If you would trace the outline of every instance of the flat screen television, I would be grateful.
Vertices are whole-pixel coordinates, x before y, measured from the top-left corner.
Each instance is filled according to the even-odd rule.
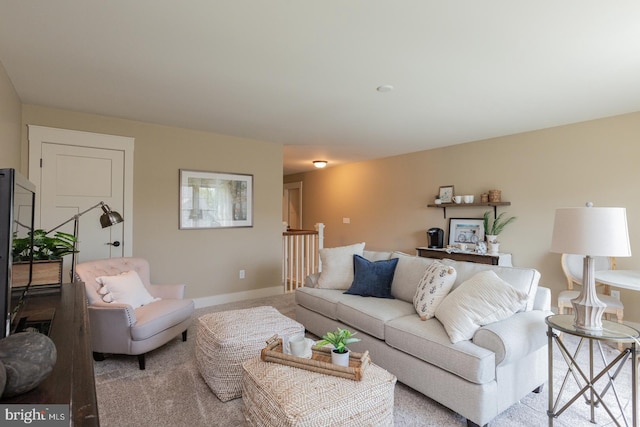
[[[31,237],[31,246],[33,246],[33,238],[36,190],[35,185],[22,176],[14,169],[0,169],[0,317],[1,315],[0,339],[10,335],[12,322],[24,300],[30,286],[32,278],[33,259],[30,260],[29,272],[27,285],[23,287],[20,296],[12,296],[12,247],[14,238]]]

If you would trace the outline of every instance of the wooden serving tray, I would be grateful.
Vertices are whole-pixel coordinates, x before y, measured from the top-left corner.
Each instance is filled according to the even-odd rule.
[[[319,373],[341,377],[357,381],[361,380],[366,369],[371,363],[368,350],[363,353],[350,352],[349,367],[343,367],[331,363],[331,348],[312,346],[312,355],[310,359],[295,356],[283,353],[282,340],[275,335],[267,341],[267,346],[261,350],[261,360],[268,362],[278,363]]]

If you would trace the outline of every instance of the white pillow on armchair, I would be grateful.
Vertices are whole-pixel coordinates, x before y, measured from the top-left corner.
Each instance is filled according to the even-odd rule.
[[[135,271],[131,270],[114,276],[100,276],[95,279],[103,287],[98,292],[102,295],[105,302],[120,303],[127,304],[135,308],[148,304],[159,299],[151,296],[147,290],[139,276]]]

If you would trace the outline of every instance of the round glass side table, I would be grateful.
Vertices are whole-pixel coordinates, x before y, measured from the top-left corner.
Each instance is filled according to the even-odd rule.
[[[603,400],[608,391],[612,390],[625,425],[629,425],[623,406],[615,389],[615,380],[627,361],[631,357],[632,383],[631,397],[632,407],[632,426],[637,427],[637,378],[636,345],[640,335],[639,331],[627,325],[602,319],[603,331],[588,331],[574,327],[574,315],[551,315],[544,320],[548,326],[548,349],[549,403],[548,410],[549,426],[553,426],[553,420],[559,416],[582,396],[590,408],[590,422],[595,423],[595,407],[602,407],[611,418],[616,425],[620,425],[608,405]],[[553,345],[554,341],[560,351],[567,365],[568,369],[558,395],[554,400],[553,392]],[[630,347],[623,350],[611,361],[604,360],[604,353],[601,346],[601,341],[607,341],[619,343],[629,343]],[[558,408],[565,389],[566,382],[572,375],[580,389],[564,406]],[[567,349],[559,336],[555,331],[559,331],[580,338],[577,349],[573,354]],[[587,372],[578,365],[577,357],[585,341],[588,342],[589,362]],[[604,368],[599,372],[594,372],[594,345],[597,347],[604,363]],[[602,390],[596,389],[599,384],[603,384]]]

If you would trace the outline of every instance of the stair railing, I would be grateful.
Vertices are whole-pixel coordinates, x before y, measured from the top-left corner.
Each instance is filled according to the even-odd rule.
[[[319,254],[319,249],[323,248],[323,240],[324,224],[319,223],[314,226],[315,230],[300,230],[288,229],[282,233],[283,245],[282,278],[285,292],[292,292],[299,287],[303,286],[307,276],[321,271],[321,266]]]

